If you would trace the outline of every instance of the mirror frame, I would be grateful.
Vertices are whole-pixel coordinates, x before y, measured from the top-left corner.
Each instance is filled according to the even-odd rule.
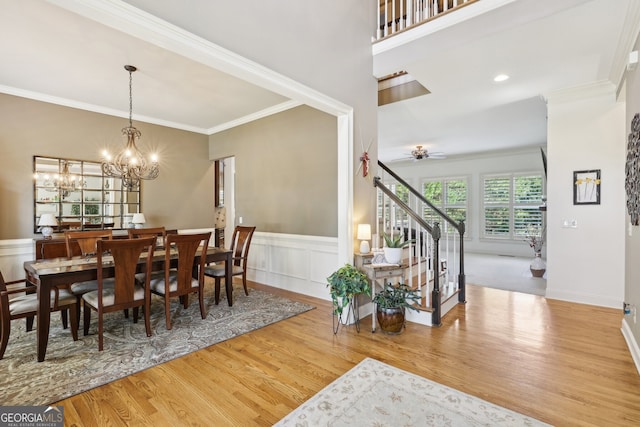
[[[58,222],[58,226],[53,228],[56,233],[71,229],[85,230],[90,229],[122,229],[130,227],[133,214],[140,212],[141,200],[141,188],[130,191],[123,187],[121,179],[104,175],[100,162],[35,155],[33,159],[33,168],[34,234],[39,232],[38,220],[43,213],[53,213]],[[66,165],[68,169],[69,181],[76,185],[65,188],[58,183]]]

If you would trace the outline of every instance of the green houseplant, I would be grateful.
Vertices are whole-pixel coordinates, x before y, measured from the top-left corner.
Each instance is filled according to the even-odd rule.
[[[334,272],[327,278],[328,282],[327,286],[330,288],[330,293],[333,304],[334,321],[337,315],[338,321],[338,326],[334,325],[334,333],[337,333],[339,325],[342,320],[342,315],[344,308],[348,306],[354,300],[354,296],[360,294],[371,295],[371,288],[369,280],[365,273],[359,270],[354,266],[350,264],[346,264]]]
[[[414,305],[421,298],[419,293],[414,289],[409,287],[407,284],[401,283],[394,285],[387,283],[381,292],[375,294],[372,300],[376,305],[376,317],[382,331],[389,334],[398,334],[401,332],[405,322],[405,312],[407,308],[412,310],[419,311]]]
[[[405,240],[403,234],[399,233],[395,236],[391,236],[385,232],[383,232],[383,236],[385,243],[384,251],[386,262],[393,264],[399,264],[401,260],[402,256],[402,249],[415,241],[415,239]]]

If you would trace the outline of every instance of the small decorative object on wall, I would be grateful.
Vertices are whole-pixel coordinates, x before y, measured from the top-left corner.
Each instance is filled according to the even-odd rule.
[[[640,114],[636,113],[631,123],[631,129],[628,138],[626,165],[626,174],[625,187],[627,198],[627,209],[630,216],[631,225],[639,225],[640,215],[640,124]]]
[[[573,176],[573,205],[600,204],[600,195],[601,173],[601,169],[594,170],[574,171]]]
[[[365,149],[364,145],[361,140],[362,150],[363,152],[359,159],[361,163],[356,174],[362,169],[362,173],[363,177],[367,177],[369,173],[369,167],[370,159],[368,154],[369,148],[370,150],[372,143],[373,145],[373,139],[369,141],[369,146]]]

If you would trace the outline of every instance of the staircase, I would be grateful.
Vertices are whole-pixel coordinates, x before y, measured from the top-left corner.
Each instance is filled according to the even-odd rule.
[[[406,320],[430,326],[440,326],[442,317],[458,303],[465,303],[464,244],[465,225],[463,221],[455,221],[431,203],[417,190],[412,187],[379,160],[378,162],[383,177],[374,177],[374,185],[377,189],[377,214],[376,235],[379,239],[374,243],[374,247],[382,248],[380,237],[383,232],[393,236],[403,233],[405,240],[415,239],[414,243],[404,250],[402,263],[407,265],[404,281],[411,287],[420,290],[421,300],[416,306],[420,311],[407,310]]]

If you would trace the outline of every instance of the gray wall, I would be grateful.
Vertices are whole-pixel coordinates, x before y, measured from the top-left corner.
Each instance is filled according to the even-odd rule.
[[[100,151],[104,146],[117,147],[124,146],[120,130],[127,125],[127,119],[114,117],[36,101],[8,95],[0,94],[0,154],[3,166],[0,170],[0,239],[33,238],[33,172],[32,159],[34,155],[40,155],[94,161],[100,161]],[[163,225],[169,228],[207,228],[213,225],[213,165],[208,159],[208,143],[207,136],[134,121],[134,125],[142,132],[139,148],[156,147],[161,159],[160,177],[153,181],[144,182],[142,188],[142,210],[148,222],[147,226]]]
[[[335,197],[337,177],[336,121],[334,117],[308,107],[303,106],[210,136],[211,158],[216,159],[235,156],[235,202],[236,218],[242,216],[244,225],[255,225],[259,231],[336,237],[337,233],[337,201]]]
[[[354,108],[354,134],[353,163],[354,177],[354,224],[361,222],[374,222],[375,194],[371,179],[377,169],[377,82],[372,74],[373,64],[371,40],[375,26],[375,2],[357,0],[345,0],[326,2],[291,0],[281,0],[274,2],[259,0],[230,1],[192,0],[176,2],[149,0],[126,0],[129,4],[144,10],[320,92]],[[363,146],[368,147],[370,140],[371,176],[364,180],[361,174],[355,176]],[[313,147],[315,156],[333,156],[337,145],[328,143]],[[335,196],[323,200],[335,206]],[[274,191],[273,201],[281,197]],[[304,234],[314,234],[311,230],[304,229]],[[317,177],[323,180],[329,173]],[[328,234],[327,230],[321,230],[322,235]]]
[[[640,227],[630,225],[630,220],[627,211],[627,222],[628,232],[626,233],[625,276],[625,302],[635,305],[636,309],[640,311],[640,265],[637,263],[640,258]],[[633,72],[627,72],[626,89],[626,131],[628,135],[631,131],[631,122],[635,114],[640,113],[640,68],[636,68]],[[627,322],[633,333],[636,343],[640,343],[640,323],[634,323],[633,316],[627,316]],[[640,50],[640,41],[636,41],[634,50]]]

